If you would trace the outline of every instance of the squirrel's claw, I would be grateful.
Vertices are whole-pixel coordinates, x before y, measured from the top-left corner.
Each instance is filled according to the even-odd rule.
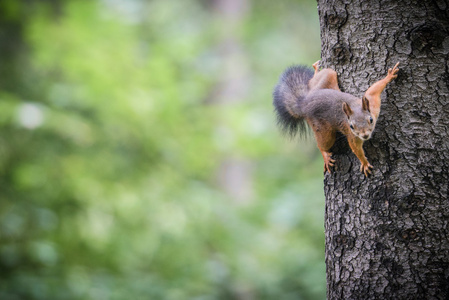
[[[328,164],[324,164],[324,173],[329,172],[329,174],[332,174],[332,171],[330,167],[333,166],[333,164],[331,165],[329,162]]]
[[[371,175],[373,167],[371,164],[367,163],[368,164],[362,164],[360,168],[360,171],[363,172],[366,177],[369,177],[367,176]]]
[[[397,76],[397,74],[399,70],[398,65],[399,65],[399,61],[393,68],[394,69],[388,69],[388,75],[391,79],[395,79]]]
[[[332,174],[331,167],[334,167],[336,161],[333,159],[331,157],[332,154],[330,153],[324,157],[324,172],[329,172],[329,174]]]

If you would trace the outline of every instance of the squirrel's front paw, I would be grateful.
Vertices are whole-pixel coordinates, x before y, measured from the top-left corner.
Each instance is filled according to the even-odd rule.
[[[399,70],[398,65],[399,65],[399,61],[393,68],[394,69],[388,69],[388,74],[387,76],[390,82],[394,79],[397,78],[398,75],[397,74]]]
[[[360,171],[364,173],[366,177],[367,177],[372,174],[371,173],[373,168],[373,166],[368,162],[364,163],[366,164],[361,164]]]

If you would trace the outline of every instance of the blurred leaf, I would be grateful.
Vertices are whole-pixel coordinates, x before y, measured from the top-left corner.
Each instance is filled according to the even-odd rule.
[[[0,91],[0,184],[2,201],[0,205],[0,299],[325,299],[322,170],[322,161],[312,140],[290,142],[282,137],[275,126],[270,95],[280,72],[291,63],[310,63],[319,59],[319,33],[314,1],[254,1],[244,17],[230,26],[224,17],[225,12],[215,10],[206,1],[114,0],[49,2],[34,0],[26,9],[16,1],[0,1],[0,18],[20,23],[20,32],[1,23],[4,36],[15,38],[23,51],[16,55],[0,57],[0,62],[12,75]],[[225,93],[222,86],[235,76],[239,82],[237,92]],[[227,46],[230,40],[238,44],[237,50]],[[236,182],[238,190],[228,190]]]

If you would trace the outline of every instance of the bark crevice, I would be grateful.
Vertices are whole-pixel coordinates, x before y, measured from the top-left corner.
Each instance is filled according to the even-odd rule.
[[[448,4],[444,1],[418,1],[406,0],[399,2],[391,0],[359,1],[326,1],[318,0],[321,29],[322,51],[321,66],[335,69],[339,75],[339,85],[343,91],[361,96],[370,84],[384,76],[389,68],[400,61],[400,72],[398,78],[389,85],[382,96],[381,113],[372,139],[364,145],[367,157],[375,168],[373,177],[366,178],[358,171],[359,163],[348,147],[345,139],[340,139],[332,150],[337,161],[336,170],[332,175],[325,174],[326,211],[325,216],[328,299],[445,299],[449,298],[449,200],[449,177],[448,173],[449,143],[448,135],[449,121],[449,17]]]

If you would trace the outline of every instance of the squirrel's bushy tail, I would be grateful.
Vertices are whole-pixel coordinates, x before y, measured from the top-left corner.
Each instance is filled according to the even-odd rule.
[[[305,133],[306,129],[306,123],[301,111],[301,103],[308,93],[308,83],[314,74],[312,70],[304,66],[293,66],[286,69],[281,76],[278,83],[275,88],[273,94],[273,103],[277,116],[278,124],[283,132],[284,132],[292,137],[299,133]]]

